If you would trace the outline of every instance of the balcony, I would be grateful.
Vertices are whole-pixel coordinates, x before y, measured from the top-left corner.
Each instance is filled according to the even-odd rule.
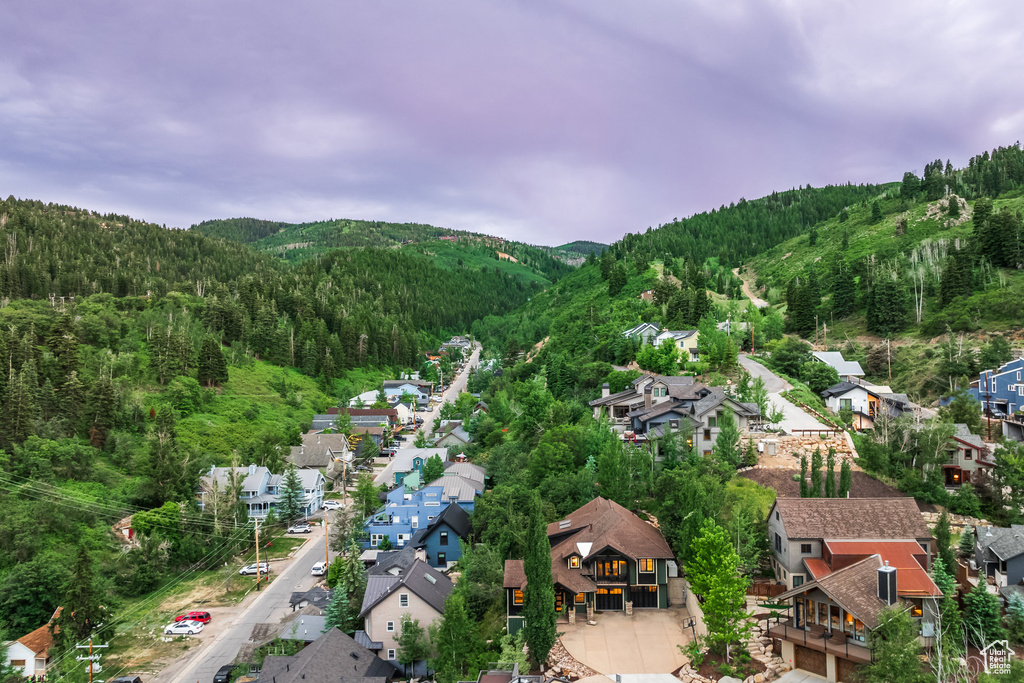
[[[771,627],[768,632],[771,637],[780,639],[815,650],[841,657],[859,663],[868,663],[872,662],[871,651],[865,644],[855,640],[844,633],[837,632],[828,638],[823,637],[828,633],[824,627],[817,625],[810,625],[806,629],[794,626],[792,619]]]

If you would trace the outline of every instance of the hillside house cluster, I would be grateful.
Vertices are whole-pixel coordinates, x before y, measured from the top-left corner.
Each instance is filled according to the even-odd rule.
[[[262,519],[278,506],[284,474],[273,474],[268,468],[252,464],[247,467],[212,467],[200,480],[197,503],[201,510],[205,509],[215,491],[228,491],[236,482],[241,482],[240,498],[245,503],[249,519]],[[307,517],[316,513],[322,506],[325,487],[325,477],[318,469],[300,469],[296,472],[303,489],[303,514]]]

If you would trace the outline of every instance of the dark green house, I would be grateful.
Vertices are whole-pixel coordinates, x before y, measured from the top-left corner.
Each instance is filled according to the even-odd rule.
[[[623,611],[631,609],[668,607],[667,573],[669,561],[673,559],[672,551],[658,530],[621,506],[605,498],[597,498],[575,511],[564,520],[548,525],[547,534],[551,545],[552,569],[556,598],[555,609],[586,614],[590,611]],[[507,626],[511,634],[523,627],[523,589],[527,583],[522,560],[506,560],[504,578],[507,600]]]

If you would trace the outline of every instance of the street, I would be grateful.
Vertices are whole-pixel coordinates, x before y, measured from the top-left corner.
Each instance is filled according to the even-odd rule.
[[[424,418],[423,428],[429,438],[433,430],[433,422],[440,414],[441,407],[448,402],[454,402],[462,391],[467,387],[469,371],[478,364],[481,347],[480,343],[475,343],[474,351],[470,358],[467,362],[464,369],[450,385],[447,391],[442,394],[443,401],[428,412],[423,414]]]
[[[174,661],[152,680],[162,683],[210,683],[218,668],[233,661],[241,645],[247,641],[254,625],[258,623],[278,623],[290,611],[289,600],[292,592],[308,590],[319,580],[310,574],[310,569],[315,562],[324,559],[324,532],[322,526],[316,528],[293,559],[271,561],[272,581],[258,592],[252,591],[234,609],[235,617],[223,617],[232,620],[223,630],[208,627],[209,631],[219,630],[216,635],[206,632],[195,638],[200,644]]]
[[[750,358],[745,354],[739,354],[739,364],[753,377],[759,377],[764,381],[768,394],[769,403],[774,409],[782,412],[784,417],[777,425],[781,429],[787,433],[791,433],[795,430],[814,430],[831,429],[820,423],[812,416],[781,396],[779,393],[793,387],[762,364]]]

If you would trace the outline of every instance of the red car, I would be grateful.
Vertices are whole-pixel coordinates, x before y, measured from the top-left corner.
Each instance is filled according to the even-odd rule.
[[[175,623],[185,620],[190,620],[199,622],[205,624],[211,622],[211,615],[207,612],[193,611],[183,615],[179,615],[174,618]]]

